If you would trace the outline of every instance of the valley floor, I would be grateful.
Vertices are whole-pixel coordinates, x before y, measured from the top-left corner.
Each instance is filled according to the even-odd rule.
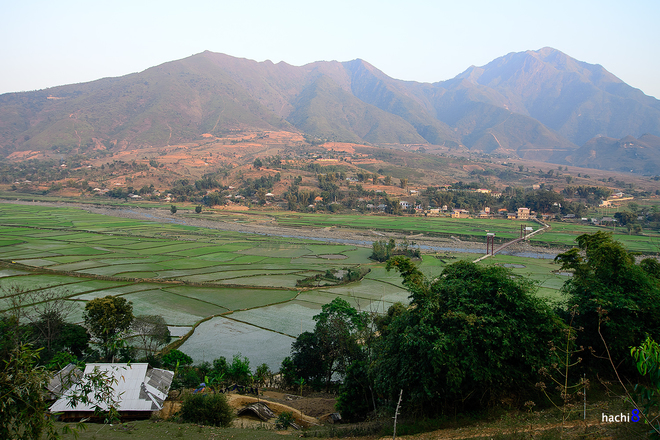
[[[94,206],[86,204],[40,202],[26,202],[12,201],[9,203],[60,207],[64,206],[80,208],[92,213],[130,219],[179,224],[235,232],[302,239],[308,239],[334,243],[370,247],[375,240],[400,240],[406,238],[420,246],[422,250],[475,253],[475,258],[485,253],[485,243],[455,239],[425,236],[421,234],[413,235],[405,235],[400,233],[350,229],[337,226],[322,228],[296,227],[288,227],[277,225],[275,220],[271,220],[264,216],[259,216],[255,221],[228,221],[227,216],[215,216],[211,214],[191,214],[180,211],[174,215],[167,209],[159,208]],[[564,249],[535,246],[524,241],[507,248],[506,254],[552,259]],[[240,212],[236,216],[244,216],[245,212]],[[3,199],[0,203],[6,203]]]

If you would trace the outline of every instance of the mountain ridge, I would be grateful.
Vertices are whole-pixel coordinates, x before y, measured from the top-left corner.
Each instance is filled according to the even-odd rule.
[[[490,154],[502,154],[563,164],[590,163],[589,145],[603,145],[599,138],[622,139],[626,137],[660,136],[660,101],[624,83],[601,66],[578,61],[557,50],[547,47],[534,51],[512,52],[481,66],[471,66],[451,80],[427,83],[394,79],[362,59],[347,61],[319,61],[300,66],[268,61],[261,62],[208,51],[155,66],[138,73],[35,91],[0,95],[0,152],[6,156],[17,150],[59,148],[82,152],[92,149],[133,148],[190,142],[204,133],[219,135],[230,130],[296,130],[321,138],[378,144],[425,144],[459,146]],[[645,151],[643,161],[627,153],[622,164],[607,153],[598,163],[599,167],[648,172],[649,164],[660,167],[655,150],[656,142],[647,143],[632,143]]]

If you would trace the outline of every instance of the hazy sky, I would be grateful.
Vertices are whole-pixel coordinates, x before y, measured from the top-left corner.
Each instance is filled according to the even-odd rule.
[[[322,2],[311,0],[225,1],[221,0],[149,1],[0,0],[0,14],[4,17],[0,32],[0,93],[39,89],[131,73],[207,50],[237,57],[301,65],[318,60],[346,61],[361,57],[393,78],[429,82],[450,79],[472,65],[481,66],[502,55],[550,46],[582,61],[601,65],[624,81],[650,95],[660,98],[660,0],[541,1],[423,0],[390,1],[386,0],[337,0]]]

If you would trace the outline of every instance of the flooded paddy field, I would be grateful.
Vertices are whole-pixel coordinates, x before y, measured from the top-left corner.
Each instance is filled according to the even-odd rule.
[[[282,359],[290,354],[290,344],[301,332],[312,330],[322,306],[339,296],[363,312],[383,313],[395,302],[408,302],[408,294],[398,274],[369,259],[371,242],[384,237],[376,234],[353,237],[336,230],[324,231],[325,239],[305,230],[292,234],[289,229],[278,236],[273,232],[252,234],[245,230],[231,230],[189,225],[191,220],[175,218],[173,222],[154,221],[162,212],[149,218],[120,218],[74,208],[0,203],[0,310],[5,311],[13,305],[8,290],[33,291],[53,289],[76,306],[68,320],[81,323],[85,302],[108,295],[120,295],[132,302],[135,314],[161,314],[177,338],[186,335],[194,325],[201,322],[180,349],[192,356],[195,362],[208,361],[220,356],[229,358],[238,353],[249,358],[253,367],[265,363],[277,370]],[[497,255],[478,264],[496,264],[511,268],[512,272],[537,280],[539,295],[552,301],[561,301],[560,289],[567,277],[556,273],[558,266],[549,259],[539,259],[510,255]],[[457,241],[449,250],[428,248],[417,266],[430,278],[439,276],[446,265],[461,260],[475,260],[482,244]],[[329,271],[358,266],[371,269],[362,280],[346,284],[300,288],[298,281]]]

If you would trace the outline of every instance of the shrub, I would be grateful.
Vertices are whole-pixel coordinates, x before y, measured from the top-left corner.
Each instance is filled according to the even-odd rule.
[[[162,361],[163,365],[168,368],[175,368],[178,366],[191,365],[193,362],[192,358],[186,354],[180,351],[175,349],[163,356]]]
[[[190,394],[185,397],[182,403],[180,414],[181,420],[184,422],[225,427],[229,427],[234,417],[234,411],[228,403],[224,394]]]
[[[280,413],[280,414],[277,419],[276,418],[275,424],[278,429],[286,429],[293,424],[295,420],[292,412],[288,412],[287,411]]]

